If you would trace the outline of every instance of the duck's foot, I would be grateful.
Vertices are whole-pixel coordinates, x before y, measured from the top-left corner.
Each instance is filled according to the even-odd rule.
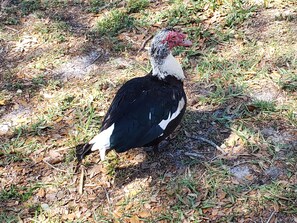
[[[158,144],[153,146],[145,147],[144,146],[144,151],[150,153],[158,153],[160,152],[169,145],[169,141],[168,140],[164,140],[162,141]]]

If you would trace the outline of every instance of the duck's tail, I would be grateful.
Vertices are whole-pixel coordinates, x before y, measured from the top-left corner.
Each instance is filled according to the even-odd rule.
[[[78,161],[81,162],[84,158],[86,156],[93,152],[92,150],[93,144],[85,143],[87,144],[80,144],[76,146],[76,156]]]

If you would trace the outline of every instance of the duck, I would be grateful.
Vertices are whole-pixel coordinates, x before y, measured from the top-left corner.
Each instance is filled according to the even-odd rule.
[[[192,45],[191,41],[187,39],[187,35],[174,29],[167,28],[160,31],[153,37],[149,51],[150,59],[152,70],[144,76],[131,79],[124,83],[117,92],[103,120],[100,132],[91,139],[88,143],[84,143],[76,146],[76,156],[78,161],[81,162],[85,156],[91,154],[92,152],[99,151],[102,162],[109,151],[114,150],[118,153],[122,153],[134,148],[145,147],[156,147],[162,141],[168,137],[179,125],[186,110],[187,98],[184,90],[183,83],[185,76],[181,65],[178,61],[172,54],[172,49],[179,46],[188,47]]]

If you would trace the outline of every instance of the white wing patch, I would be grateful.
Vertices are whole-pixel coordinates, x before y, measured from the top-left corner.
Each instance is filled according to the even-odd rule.
[[[164,130],[165,130],[168,124],[179,115],[181,111],[184,107],[185,105],[185,101],[183,97],[179,102],[178,105],[177,109],[173,114],[169,113],[168,118],[166,120],[162,120],[158,125]]]
[[[100,154],[100,157],[102,161],[106,158],[105,157],[106,150],[110,148],[110,136],[111,136],[114,129],[114,125],[116,124],[112,124],[110,127],[101,132],[92,139],[89,143],[90,144],[94,144],[91,149],[92,151],[99,150]]]

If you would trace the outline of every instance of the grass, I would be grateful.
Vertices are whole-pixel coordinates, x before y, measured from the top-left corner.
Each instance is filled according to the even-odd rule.
[[[295,92],[297,89],[297,79],[295,74],[293,73],[288,72],[286,69],[282,69],[280,70],[281,78],[279,81],[279,83],[280,87],[286,91],[291,92]]]
[[[129,0],[127,3],[128,13],[135,13],[139,12],[143,10],[149,6],[149,1],[147,0]]]
[[[161,1],[157,3],[145,0],[111,1],[12,1],[3,10],[4,16],[0,16],[0,36],[1,42],[0,53],[7,65],[0,68],[3,73],[0,97],[0,123],[8,123],[10,131],[0,136],[1,145],[0,154],[0,200],[8,206],[1,206],[0,222],[30,221],[41,222],[241,222],[249,221],[267,222],[271,214],[279,221],[292,222],[296,216],[296,130],[297,126],[296,101],[296,30],[294,26],[296,7],[295,1],[285,1],[295,13],[288,15],[284,14],[286,7],[280,3],[268,1],[264,5],[256,5],[249,1]],[[136,76],[141,76],[151,70],[146,51],[137,52],[147,37],[166,25],[181,28],[195,44],[190,48],[176,48],[173,53],[181,62],[187,75],[185,87],[188,98],[187,112],[179,130],[174,133],[169,145],[158,154],[145,153],[140,148],[123,154],[108,153],[106,161],[100,163],[97,152],[85,159],[84,194],[78,194],[81,169],[76,173],[75,146],[90,139],[99,132],[101,122],[116,91],[124,82]],[[100,56],[88,67],[91,71],[80,77],[69,77],[58,72],[59,67],[75,58],[90,55],[95,52]],[[226,151],[226,155],[222,154],[206,142],[191,139],[188,134],[208,139]],[[22,106],[28,109],[30,114],[16,113]],[[266,101],[264,93],[270,93],[273,97]],[[17,217],[13,210],[24,210]],[[281,17],[274,16],[276,11],[281,13]],[[63,157],[55,161],[55,156]]]
[[[2,222],[13,223],[18,222],[18,218],[16,216],[12,215],[6,215],[5,213],[1,213],[3,214],[0,214],[0,221]]]
[[[110,35],[112,36],[117,34],[124,29],[129,28],[131,28],[133,25],[133,18],[129,16],[126,12],[118,10],[112,10],[108,15],[97,22],[96,32],[100,35],[98,36]]]
[[[2,202],[10,201],[13,200],[17,200],[21,202],[24,202],[30,199],[33,195],[33,192],[39,187],[19,187],[15,185],[11,185],[10,188],[5,189],[0,192],[0,198]]]

